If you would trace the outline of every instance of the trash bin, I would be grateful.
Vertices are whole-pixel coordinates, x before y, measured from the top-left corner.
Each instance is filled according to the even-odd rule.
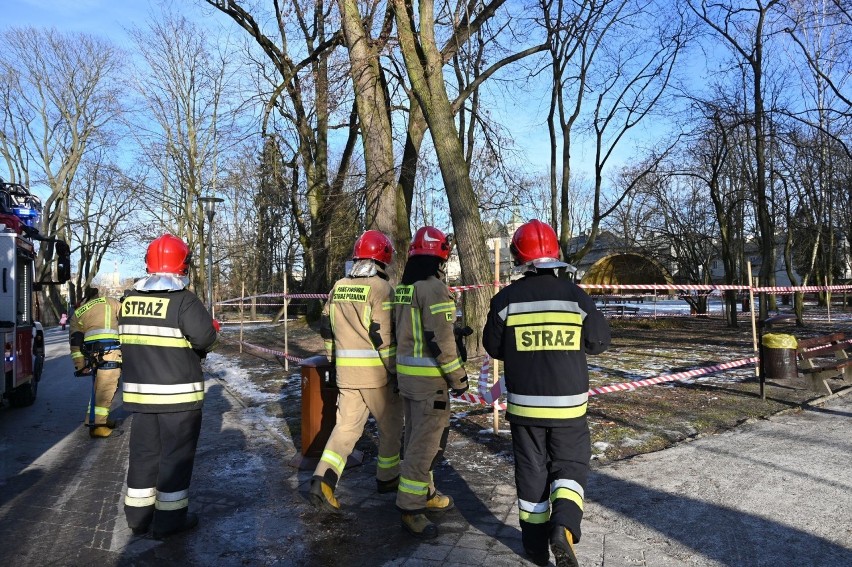
[[[321,457],[325,445],[330,436],[336,422],[336,408],[338,392],[336,381],[334,364],[329,361],[326,356],[318,355],[304,360],[301,365],[302,387],[301,430],[301,452],[304,457]]]
[[[762,348],[764,376],[768,379],[796,378],[798,374],[796,351],[797,347],[796,337],[786,334],[768,333],[762,336],[761,344]]]

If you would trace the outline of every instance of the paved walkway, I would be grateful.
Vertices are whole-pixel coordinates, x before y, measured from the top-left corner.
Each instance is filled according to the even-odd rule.
[[[202,434],[191,492],[191,508],[200,512],[202,525],[196,530],[162,542],[132,535],[124,522],[120,495],[126,462],[128,435],[92,442],[78,422],[87,391],[70,377],[65,336],[48,337],[50,358],[36,406],[22,410],[0,409],[0,447],[3,451],[0,485],[0,534],[4,556],[16,565],[220,565],[511,566],[528,564],[522,556],[513,485],[489,480],[487,470],[473,478],[448,466],[439,469],[444,490],[455,498],[456,508],[440,520],[441,536],[432,542],[417,542],[400,529],[392,495],[376,495],[374,480],[375,462],[348,469],[338,494],[349,512],[337,518],[316,514],[303,498],[312,472],[290,465],[300,459],[292,442],[269,424],[260,408],[247,408],[217,380],[209,380]],[[662,451],[594,469],[588,490],[584,538],[577,548],[583,567],[670,566],[852,566],[852,483],[849,466],[852,443],[852,396],[837,396],[818,406],[743,425],[734,431],[706,437]]]

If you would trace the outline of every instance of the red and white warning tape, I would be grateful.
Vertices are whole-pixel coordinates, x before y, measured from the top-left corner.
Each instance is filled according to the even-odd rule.
[[[733,290],[742,291],[749,290],[749,286],[735,285],[693,284],[686,285],[672,284],[578,284],[582,288],[588,290],[630,290],[676,292],[699,291],[720,291]],[[830,286],[797,286],[775,287],[756,287],[750,289],[755,293],[763,292],[781,294],[830,291],[831,292],[852,292],[852,285],[834,285]],[[234,298],[217,302],[217,305],[233,305],[253,299],[269,297],[282,297],[286,299],[327,299],[329,294],[317,293],[269,293],[239,298]],[[508,283],[495,282],[487,284],[477,284],[454,286],[448,286],[451,292],[456,293],[488,287],[505,287]],[[259,305],[281,305],[279,304],[255,304]]]

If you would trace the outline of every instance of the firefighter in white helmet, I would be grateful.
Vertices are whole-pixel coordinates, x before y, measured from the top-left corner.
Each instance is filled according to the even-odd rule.
[[[450,243],[447,237],[435,227],[427,226],[416,231],[410,246],[409,257],[395,295],[398,382],[405,409],[405,451],[396,503],[402,514],[402,526],[415,536],[426,539],[437,537],[438,529],[426,514],[446,511],[453,507],[453,500],[436,489],[433,477],[434,466],[442,456],[447,440],[450,411],[449,394],[460,395],[468,389],[468,379],[457,348],[454,330],[456,311],[454,300],[443,280],[446,262],[450,254]]]
[[[91,395],[84,422],[89,429],[89,435],[93,438],[102,438],[109,437],[116,426],[116,421],[109,419],[110,408],[117,390],[121,373],[122,352],[120,346],[117,320],[121,305],[117,300],[107,297],[99,297],[99,288],[87,287],[79,304],[72,314],[70,325],[69,338],[72,362],[77,376],[93,375]]]
[[[510,424],[515,461],[515,475],[523,547],[535,564],[547,565],[549,560],[548,542],[558,567],[578,567],[574,546],[579,540],[585,490],[591,454],[590,437],[586,416],[589,384],[586,354],[597,354],[607,349],[610,343],[609,325],[592,300],[581,288],[558,273],[569,266],[561,260],[556,232],[544,222],[533,220],[521,225],[514,234],[510,248],[515,263],[525,275],[492,297],[483,335],[483,346],[492,357],[503,360],[507,398],[506,416]]]
[[[336,380],[339,391],[335,424],[314,473],[309,492],[309,499],[316,508],[335,512],[341,507],[334,493],[349,456],[361,435],[370,413],[375,417],[379,435],[378,459],[376,475],[378,493],[395,492],[399,483],[401,437],[403,425],[402,403],[396,390],[396,347],[393,329],[393,288],[389,282],[386,268],[392,261],[394,250],[390,239],[380,231],[368,230],[359,237],[353,247],[353,263],[347,275],[335,283],[323,312],[321,331],[329,358],[335,362]]]
[[[150,530],[156,540],[196,527],[198,515],[189,512],[189,488],[201,426],[204,385],[201,361],[216,344],[218,326],[196,295],[187,289],[190,251],[182,239],[166,233],[150,243],[146,256],[147,277],[138,280],[124,298],[119,323],[124,359],[123,406],[134,414],[131,423],[125,513],[128,525],[137,536]]]

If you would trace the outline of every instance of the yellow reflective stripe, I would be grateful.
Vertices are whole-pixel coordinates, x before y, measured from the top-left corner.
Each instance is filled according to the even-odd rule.
[[[121,341],[123,345],[133,345],[154,346],[184,348],[191,348],[191,345],[186,338],[173,338],[138,335],[121,335]]]
[[[527,512],[523,510],[519,510],[519,519],[524,522],[532,524],[544,524],[548,522],[550,518],[550,511],[537,513]]]
[[[394,346],[380,348],[378,352],[382,358],[388,358],[396,355],[397,348],[394,344]]]
[[[323,452],[320,460],[325,462],[331,466],[337,473],[340,477],[345,466],[345,461],[341,455],[327,449],[323,451]]]
[[[541,312],[537,313],[529,313],[509,314],[506,320],[506,326],[555,323],[582,325],[583,320],[581,315],[577,313],[567,312]]]
[[[157,405],[178,404],[202,401],[204,397],[204,391],[179,394],[141,394],[123,391],[123,401],[126,403],[151,404]]]
[[[370,305],[366,305],[362,317],[362,323],[365,329],[370,329],[371,322],[372,312]]]
[[[379,456],[377,466],[378,468],[385,469],[392,468],[396,466],[400,463],[400,458],[399,454],[389,457],[385,457]]]
[[[84,337],[85,342],[87,343],[100,340],[112,340],[119,341],[119,334],[114,331],[105,332],[95,333],[92,334],[86,333]]]
[[[329,322],[333,333],[335,330],[335,319],[336,307],[333,303],[329,305]]]
[[[337,356],[336,363],[338,366],[361,367],[366,367],[385,366],[380,358],[361,358],[343,357]]]
[[[507,413],[521,417],[525,417],[545,419],[570,419],[580,417],[586,414],[587,408],[587,403],[578,406],[563,408],[519,406],[508,402],[507,407]]]
[[[75,351],[71,353],[71,355],[72,359],[77,358],[84,358],[84,355],[79,351]]]
[[[390,301],[383,301],[382,304],[382,310],[386,311],[388,310],[392,310],[394,305],[394,302]]]
[[[567,488],[558,488],[552,492],[550,498],[551,502],[554,502],[558,499],[565,499],[570,501],[577,505],[582,512],[584,505],[583,498],[576,492]]]
[[[422,327],[421,314],[418,309],[413,308],[411,309],[412,319],[412,329],[414,344],[413,355],[416,357],[423,357],[423,331]]]
[[[398,374],[413,376],[438,377],[442,376],[441,369],[437,367],[411,366],[397,363],[397,370]]]
[[[446,312],[455,312],[455,302],[443,302],[430,306],[430,310],[431,314],[436,314]]]
[[[111,410],[107,407],[95,406],[95,414],[97,415],[108,416]],[[87,412],[89,410],[90,406],[87,408]]]
[[[429,482],[422,482],[410,479],[401,476],[400,479],[398,490],[404,492],[415,495],[428,495]]]
[[[448,374],[453,371],[461,368],[462,364],[461,359],[457,358],[452,361],[440,366],[441,370],[444,374]]]
[[[176,501],[163,501],[159,499],[155,501],[155,507],[157,510],[172,511],[187,508],[189,500],[188,498],[184,498]]]

